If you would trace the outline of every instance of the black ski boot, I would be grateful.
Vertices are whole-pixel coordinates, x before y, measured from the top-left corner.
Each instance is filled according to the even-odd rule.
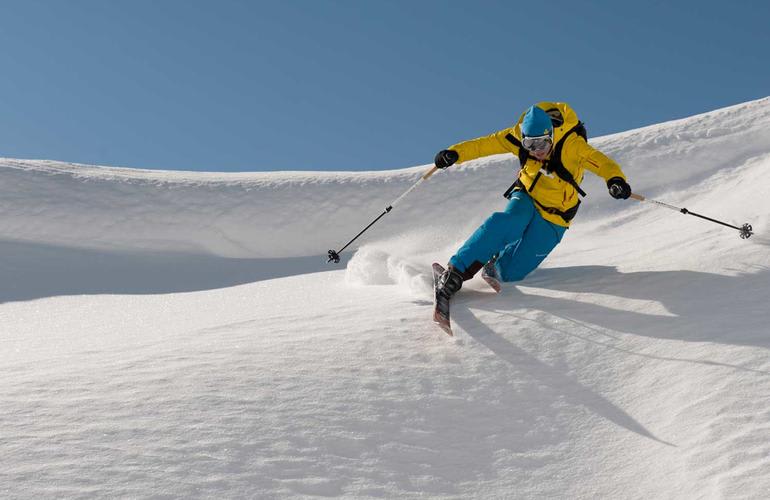
[[[437,287],[437,293],[448,301],[455,293],[461,289],[463,282],[463,278],[461,274],[457,272],[455,268],[450,264],[447,269],[442,273],[438,280]]]
[[[494,289],[496,293],[500,293],[501,289],[501,278],[495,264],[496,262],[497,256],[495,255],[485,264],[482,270],[482,278]]]
[[[445,270],[439,263],[434,263],[432,267],[433,269],[434,295],[434,308],[433,319],[448,335],[453,335],[450,323],[450,298],[462,287],[463,277],[451,266]]]

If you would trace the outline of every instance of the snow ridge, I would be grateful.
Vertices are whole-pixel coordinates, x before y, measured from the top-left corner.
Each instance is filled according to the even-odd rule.
[[[330,248],[339,248],[428,170],[428,165],[387,172],[342,172],[206,173],[155,171],[78,165],[49,161],[0,159],[0,208],[5,216],[0,221],[0,238],[92,249],[169,251],[242,258],[277,258],[322,255]],[[637,191],[656,196],[692,187],[725,169],[735,168],[767,153],[766,146],[770,140],[770,99],[766,98],[698,116],[595,139],[595,143],[622,163]],[[500,155],[436,174],[379,223],[362,242],[404,236],[419,237],[424,231],[433,231],[439,245],[451,246],[458,233],[464,233],[503,203],[501,195],[516,172],[515,161],[510,155]],[[603,183],[589,175],[585,184],[592,195],[582,209],[581,220],[618,210],[603,194]]]

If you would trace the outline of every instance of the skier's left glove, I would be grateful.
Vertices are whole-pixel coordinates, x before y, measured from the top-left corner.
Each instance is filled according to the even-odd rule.
[[[630,185],[626,181],[620,177],[614,177],[607,181],[607,186],[610,194],[613,198],[618,199],[628,199],[632,193]]]
[[[435,156],[434,163],[436,167],[440,169],[444,169],[452,165],[459,159],[459,155],[456,151],[452,150],[442,150]]]

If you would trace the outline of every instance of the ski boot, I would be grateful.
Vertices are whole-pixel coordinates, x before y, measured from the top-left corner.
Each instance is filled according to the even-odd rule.
[[[433,319],[448,335],[453,335],[450,324],[450,300],[453,295],[462,288],[463,278],[451,265],[446,270],[438,263],[433,263],[434,289],[434,310]]]
[[[490,286],[496,293],[500,293],[502,287],[501,284],[502,280],[495,264],[496,262],[497,256],[495,255],[483,266],[482,271],[482,277]]]

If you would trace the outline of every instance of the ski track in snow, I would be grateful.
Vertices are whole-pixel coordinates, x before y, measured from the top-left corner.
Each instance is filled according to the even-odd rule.
[[[338,266],[325,264],[326,249],[339,248],[420,177],[428,166],[387,172],[223,174],[145,171],[28,160],[0,159],[0,377],[0,495],[4,498],[314,498],[766,498],[770,487],[770,332],[766,302],[770,288],[770,184],[764,182],[770,163],[770,97],[685,119],[595,139],[595,143],[620,162],[636,192],[738,225],[750,221],[757,234],[744,242],[733,230],[648,204],[610,199],[601,180],[586,175],[588,196],[574,225],[541,269],[495,296],[479,278],[466,284],[453,303],[454,339],[431,325],[430,262],[443,262],[487,215],[505,204],[501,196],[515,170],[512,156],[492,157],[434,175],[371,229]]]

